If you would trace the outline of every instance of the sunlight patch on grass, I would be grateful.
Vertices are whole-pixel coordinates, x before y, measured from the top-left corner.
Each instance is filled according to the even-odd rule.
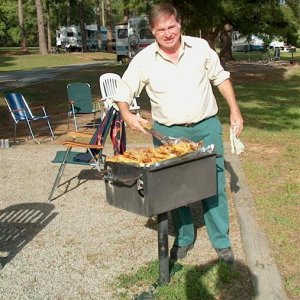
[[[230,267],[225,264],[213,264],[204,266],[193,266],[185,265],[171,277],[170,284],[163,286],[158,286],[155,291],[155,299],[179,299],[183,300],[200,299],[225,299],[226,294],[231,295],[232,299],[236,299],[244,294],[244,299],[250,299],[251,289],[245,279],[245,271],[240,266],[234,267]],[[149,285],[153,284],[158,279],[158,260],[150,263],[145,267],[139,269],[136,273],[127,275],[122,275],[118,278],[116,296],[120,299],[130,299],[134,296],[140,295],[149,291]],[[180,264],[176,263],[177,267]]]
[[[0,55],[0,72],[5,72],[23,70],[28,70],[38,68],[45,68],[54,67],[73,64],[90,63],[99,61],[104,60],[115,60],[117,56],[113,53],[94,52],[96,53],[82,53],[60,54],[54,54],[42,55],[38,54],[24,55],[6,55],[4,56]]]

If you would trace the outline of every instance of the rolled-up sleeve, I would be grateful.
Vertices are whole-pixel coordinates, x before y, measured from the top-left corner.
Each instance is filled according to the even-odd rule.
[[[214,86],[217,86],[227,79],[230,78],[230,73],[227,71],[225,71],[221,64],[218,56],[216,52],[214,51],[209,47],[209,57],[206,68],[208,72],[208,76],[211,82]]]
[[[129,107],[131,105],[132,101],[135,97],[138,97],[144,86],[142,83],[142,77],[141,70],[139,66],[138,60],[133,59],[132,61],[123,75],[121,80],[119,82],[118,80],[116,95],[112,98],[116,102],[124,102],[128,103]]]

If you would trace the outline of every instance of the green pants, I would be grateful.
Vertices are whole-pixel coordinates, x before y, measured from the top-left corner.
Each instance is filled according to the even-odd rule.
[[[224,151],[222,139],[222,127],[218,117],[211,117],[191,127],[179,126],[167,126],[154,122],[153,128],[166,136],[181,137],[185,137],[196,142],[203,141],[206,146],[214,143],[216,153],[221,155],[216,159],[217,181],[217,194],[202,201],[203,210],[205,223],[210,240],[214,248],[218,249],[230,247],[229,232],[229,221],[225,179],[224,168]],[[174,244],[180,246],[186,246],[194,242],[194,227],[191,210],[189,206],[185,206],[174,210],[171,213],[175,234],[176,235]],[[153,142],[156,147],[161,144],[155,138]],[[176,187],[173,192],[176,193]]]

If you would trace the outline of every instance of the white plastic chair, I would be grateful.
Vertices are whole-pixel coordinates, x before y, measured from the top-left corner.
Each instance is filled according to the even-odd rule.
[[[117,81],[122,79],[121,78],[118,74],[112,73],[104,73],[99,77],[99,81],[101,96],[102,96],[101,100],[104,101],[104,105],[106,112],[112,106],[113,102],[113,96],[115,95],[117,87]],[[139,116],[140,106],[137,105],[137,102],[135,97],[132,102],[132,104],[129,109],[134,112]]]

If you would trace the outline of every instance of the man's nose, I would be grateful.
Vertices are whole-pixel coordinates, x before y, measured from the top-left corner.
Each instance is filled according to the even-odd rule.
[[[171,35],[171,31],[168,29],[166,29],[165,32],[165,36],[168,37]]]

